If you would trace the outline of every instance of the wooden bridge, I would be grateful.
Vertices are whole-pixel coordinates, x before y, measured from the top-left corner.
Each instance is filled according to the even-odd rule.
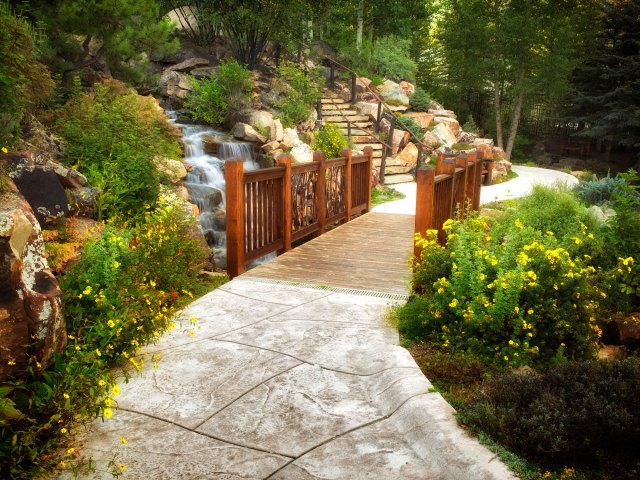
[[[244,173],[242,161],[227,161],[225,165],[227,217],[227,271],[232,278],[243,273],[251,262],[272,252],[280,254],[277,258],[249,270],[246,275],[271,279],[395,294],[407,294],[409,285],[409,259],[413,253],[420,253],[414,247],[414,233],[434,229],[440,231],[440,240],[444,242],[443,223],[448,219],[464,213],[463,205],[476,210],[479,206],[483,161],[475,151],[450,157],[439,156],[436,169],[422,167],[418,170],[417,183],[416,215],[387,214],[371,212],[372,148],[366,148],[363,155],[354,156],[350,150],[343,150],[340,158],[325,160],[323,152],[315,152],[313,163],[292,165],[289,155],[279,156],[277,167]],[[310,237],[316,237],[303,244]]]

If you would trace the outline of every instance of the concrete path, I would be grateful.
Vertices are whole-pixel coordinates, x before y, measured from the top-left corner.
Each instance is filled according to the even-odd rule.
[[[548,186],[552,186],[560,184],[573,185],[578,183],[577,178],[569,174],[554,170],[532,167],[513,165],[512,170],[519,176],[504,183],[488,186],[483,186],[481,190],[481,205],[495,201],[523,197],[530,193],[533,185],[540,184]],[[406,195],[405,199],[387,203],[374,207],[372,211],[377,212],[415,215],[416,189],[416,182],[391,185],[392,187]]]
[[[388,307],[399,300],[343,293],[335,289],[305,287],[240,277],[192,303],[184,313],[185,319],[197,317],[195,338],[179,328],[164,336],[158,344],[146,349],[146,353],[162,355],[156,371],[148,360],[143,372],[122,385],[117,409],[110,420],[94,422],[73,446],[96,463],[96,473],[79,478],[110,478],[107,465],[110,460],[127,465],[124,477],[135,479],[268,479],[291,480],[334,479],[354,480],[361,479],[514,479],[502,462],[457,426],[451,407],[431,386],[406,350],[398,346],[398,333],[384,321]]]

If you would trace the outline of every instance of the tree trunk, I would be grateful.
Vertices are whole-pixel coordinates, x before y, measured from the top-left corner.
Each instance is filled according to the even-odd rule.
[[[525,76],[525,70],[523,65],[520,70],[516,86],[516,91],[518,92],[514,100],[513,110],[511,116],[511,122],[508,141],[505,153],[508,161],[510,161],[521,116],[524,97],[523,85]]]
[[[496,134],[497,146],[500,148],[504,148],[502,123],[501,114],[500,85],[497,79],[494,83],[494,97],[493,101],[494,105],[495,115]]]
[[[363,28],[364,0],[360,0],[359,3],[357,15],[357,29],[356,46],[357,52],[361,52],[362,48],[363,34]]]

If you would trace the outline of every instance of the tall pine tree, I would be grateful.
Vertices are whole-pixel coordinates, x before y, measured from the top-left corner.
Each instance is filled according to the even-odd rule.
[[[607,141],[608,151],[615,145],[625,146],[640,151],[640,0],[609,0],[604,4],[601,30],[596,48],[588,60],[574,72],[572,81],[577,91],[571,100],[570,117],[584,126],[581,136]]]

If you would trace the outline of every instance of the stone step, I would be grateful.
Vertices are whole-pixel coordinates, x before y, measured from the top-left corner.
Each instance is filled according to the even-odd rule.
[[[384,146],[380,143],[359,143],[358,146],[359,149],[366,148],[364,147],[370,146],[374,152],[379,151],[381,152]]]
[[[397,174],[387,175],[385,170],[385,185],[390,185],[399,183],[403,183],[412,182],[415,180],[412,174]]]
[[[368,135],[356,135],[352,134],[351,141],[355,144],[364,144],[364,145],[376,143],[378,141],[375,137]]]
[[[347,109],[351,108],[351,104],[349,103],[338,103],[337,101],[332,103],[322,104],[322,105],[321,111],[330,110],[343,109]]]
[[[347,117],[354,116],[358,115],[358,112],[354,110],[330,110],[324,111],[323,109],[322,114],[322,118],[323,118],[331,116],[339,116],[341,117],[343,115]]]
[[[352,133],[357,129],[362,129],[366,130],[371,131],[371,123],[369,122],[356,122],[350,121],[352,132]],[[347,121],[344,121],[340,122],[328,122],[338,126],[346,131],[348,127],[348,125]]]
[[[352,137],[357,136],[365,136],[369,135],[369,132],[356,128],[351,128],[351,135]],[[346,135],[349,133],[347,128],[344,127],[340,129],[343,134]]]
[[[321,98],[321,104],[334,103],[341,104],[347,102],[343,99],[338,97],[326,97],[326,96]]]
[[[345,115],[348,119],[348,120],[353,122],[356,121],[372,123],[367,115],[359,115]],[[343,122],[345,118],[340,115],[330,115],[328,116],[323,116],[322,120],[333,123]]]

